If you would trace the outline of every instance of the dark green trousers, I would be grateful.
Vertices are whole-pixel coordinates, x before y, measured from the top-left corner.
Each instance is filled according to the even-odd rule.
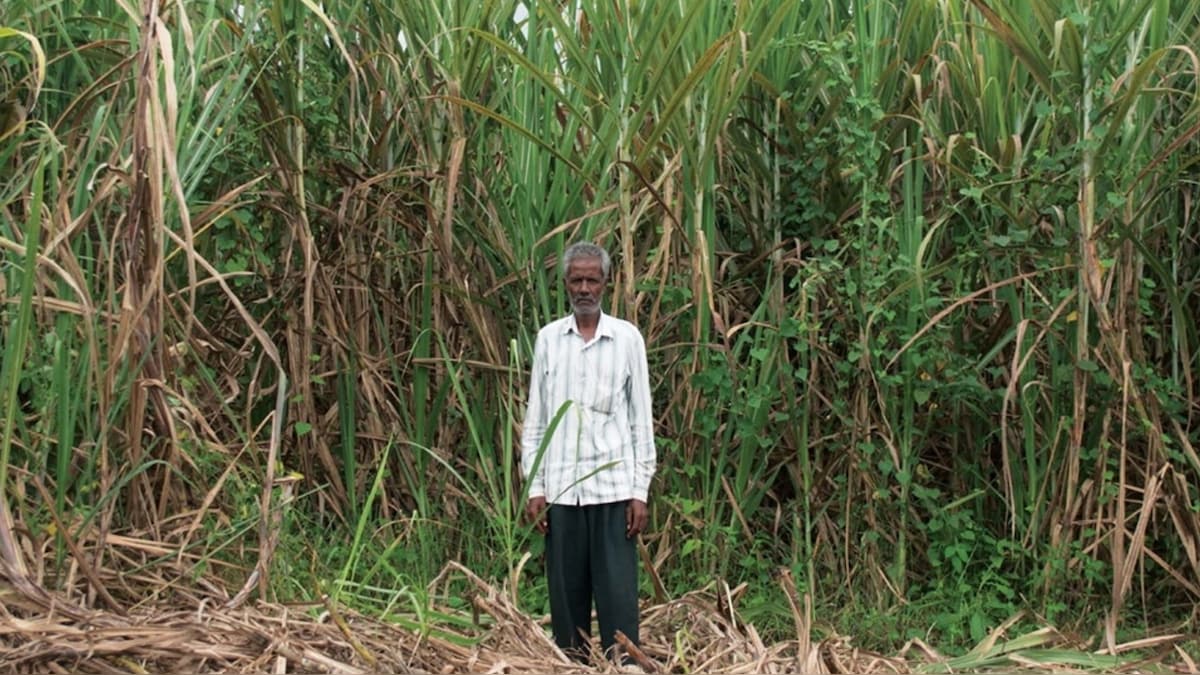
[[[602,648],[610,656],[616,630],[620,630],[635,644],[639,644],[637,538],[626,538],[626,501],[605,504],[580,506],[551,505],[548,512],[549,526],[545,544],[552,626],[556,644],[573,657],[581,660],[586,658],[586,636],[591,636],[591,607],[594,599]]]

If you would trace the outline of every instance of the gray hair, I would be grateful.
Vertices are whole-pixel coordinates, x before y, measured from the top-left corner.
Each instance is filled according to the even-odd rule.
[[[603,274],[606,280],[610,278],[611,259],[607,251],[603,248],[592,243],[584,241],[572,244],[562,253],[560,272],[564,278],[571,263],[580,259],[596,259],[600,261]]]

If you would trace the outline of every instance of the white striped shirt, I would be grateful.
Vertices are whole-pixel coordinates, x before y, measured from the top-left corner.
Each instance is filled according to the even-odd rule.
[[[522,431],[522,472],[529,485],[529,498],[543,496],[551,503],[575,505],[599,504],[634,499],[645,501],[656,466],[650,391],[644,339],[632,323],[601,313],[593,341],[585,343],[572,314],[544,326],[537,335],[526,413]],[[546,438],[551,422],[565,403],[567,407],[551,436]],[[545,438],[545,449],[539,462],[537,456]]]

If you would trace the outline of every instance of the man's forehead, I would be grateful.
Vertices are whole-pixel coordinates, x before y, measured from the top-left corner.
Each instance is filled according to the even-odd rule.
[[[586,257],[588,258],[577,258],[572,260],[567,267],[567,273],[568,275],[594,271],[599,272],[602,270],[602,261],[598,258]]]

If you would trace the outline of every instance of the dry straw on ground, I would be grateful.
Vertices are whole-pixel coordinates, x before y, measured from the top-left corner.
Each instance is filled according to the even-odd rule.
[[[549,638],[542,623],[517,609],[509,594],[484,582],[466,569],[450,564],[445,575],[467,581],[476,592],[470,599],[480,618],[475,630],[443,629],[427,636],[329,604],[319,612],[260,602],[232,609],[206,598],[189,606],[146,606],[123,615],[111,610],[86,610],[27,583],[14,583],[13,570],[6,565],[4,609],[0,619],[0,664],[19,672],[84,672],[107,673],[154,672],[412,672],[449,673],[590,672],[566,659]],[[743,673],[848,670],[901,671],[899,661],[858,657],[838,643],[816,645],[799,661],[795,642],[765,646],[753,629],[722,610],[712,594],[697,593],[645,610],[643,651],[653,669]],[[478,639],[472,647],[461,644]]]
[[[324,602],[302,606],[245,601],[246,594],[229,595],[215,578],[189,576],[180,565],[163,564],[165,545],[133,537],[110,537],[107,566],[82,571],[80,561],[96,551],[95,542],[74,543],[65,590],[50,592],[42,582],[46,562],[26,533],[15,532],[5,507],[0,504],[0,671],[34,673],[129,673],[186,672],[269,673],[312,672],[347,674],[373,672],[444,673],[573,673],[614,671],[614,667],[587,668],[569,661],[548,636],[543,619],[521,612],[511,589],[493,586],[458,564],[450,563],[428,589],[432,598],[454,593],[470,602],[474,620],[421,632],[352,611],[325,597]],[[1085,663],[1077,651],[1050,652],[1062,639],[1049,629],[1003,644],[1000,631],[978,649],[977,660],[948,661],[920,643],[906,658],[877,655],[855,649],[847,639],[812,640],[810,606],[796,592],[793,581],[785,572],[779,579],[794,613],[796,639],[768,644],[737,615],[736,603],[740,590],[721,585],[644,608],[641,649],[637,655],[646,671],[724,673],[903,673],[979,666],[1076,668]],[[1184,651],[1175,649],[1182,659],[1173,669],[1179,672],[1197,672]],[[1176,636],[1138,646],[1172,649]],[[147,571],[151,556],[175,578]]]

